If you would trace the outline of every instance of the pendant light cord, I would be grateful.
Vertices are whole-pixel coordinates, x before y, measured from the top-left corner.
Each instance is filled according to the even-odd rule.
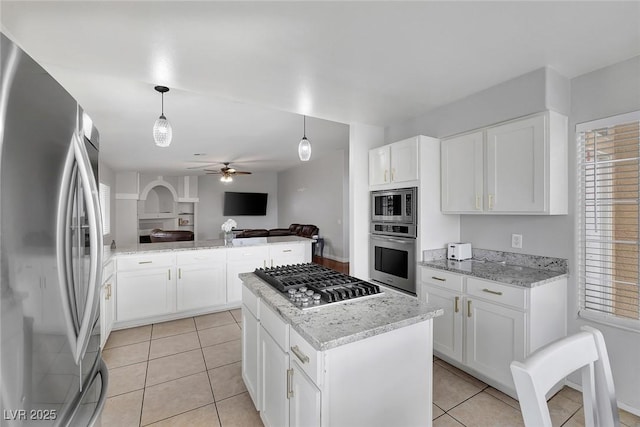
[[[161,115],[164,116],[164,110],[163,112],[164,104],[164,92],[162,92],[161,95]]]
[[[303,138],[307,139],[306,138],[306,116],[307,115],[303,116]]]

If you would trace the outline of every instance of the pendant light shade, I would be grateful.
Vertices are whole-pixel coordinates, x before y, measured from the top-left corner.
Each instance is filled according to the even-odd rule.
[[[303,116],[303,137],[300,142],[298,148],[298,154],[301,161],[306,161],[310,160],[311,154],[311,145],[309,141],[306,137],[306,116]]]
[[[164,115],[163,106],[164,93],[169,91],[169,88],[162,86],[156,86],[155,90],[161,93],[162,97],[162,110],[161,114],[154,124],[153,129],[153,137],[156,145],[160,147],[167,147],[170,145],[172,138],[172,128],[170,123]]]

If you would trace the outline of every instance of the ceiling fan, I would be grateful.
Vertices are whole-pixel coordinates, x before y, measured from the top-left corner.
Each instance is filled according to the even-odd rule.
[[[221,175],[220,181],[225,182],[230,182],[233,180],[233,176],[238,175],[247,175],[252,174],[252,172],[244,171],[238,171],[234,168],[230,167],[229,168],[230,162],[223,162],[224,166],[218,170],[204,169],[206,174],[217,175]]]

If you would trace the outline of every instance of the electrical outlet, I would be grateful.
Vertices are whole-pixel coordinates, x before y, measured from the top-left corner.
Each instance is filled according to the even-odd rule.
[[[512,248],[522,248],[522,242],[523,238],[521,234],[512,234],[512,240],[511,242]]]

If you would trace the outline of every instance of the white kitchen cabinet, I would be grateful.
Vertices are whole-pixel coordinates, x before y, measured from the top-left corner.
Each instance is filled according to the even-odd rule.
[[[101,335],[100,346],[103,348],[112,330],[115,319],[115,303],[116,281],[116,276],[113,261],[109,261],[103,269],[103,283],[100,289],[100,327]]]
[[[309,377],[304,372],[303,368],[292,358],[290,358],[290,367],[288,372],[289,392],[289,427],[320,427],[321,413],[321,393],[319,389]]]
[[[568,210],[568,121],[566,117],[552,111],[548,111],[482,129],[475,132],[442,140],[441,210],[445,213],[506,214],[536,214],[545,215],[566,214]]]
[[[260,359],[260,337],[259,312],[258,308],[259,304],[259,299],[244,286],[242,288],[242,343],[242,378],[257,410],[261,411],[260,392],[260,373],[259,369]]]
[[[466,357],[465,362],[467,366],[490,377],[499,382],[511,386],[512,382],[512,375],[509,367],[512,360],[522,361],[525,357],[525,313],[517,310],[467,296],[466,303],[467,307],[466,330]]]
[[[175,312],[175,255],[170,253],[161,253],[159,254],[147,254],[124,256],[118,258],[118,269],[117,278],[118,286],[116,302],[116,315],[118,322],[122,322],[167,314]]]
[[[443,307],[446,313],[434,320],[434,353],[444,360],[466,371],[515,398],[516,394],[510,370],[511,361],[524,359],[537,349],[566,335],[566,293],[567,279],[563,278],[530,288],[510,285],[427,267],[420,267],[421,275],[419,295],[425,301]]]
[[[405,183],[419,180],[419,160],[418,151],[419,137],[415,137],[400,141],[380,147],[369,150],[369,186],[375,186],[397,183]]]
[[[230,304],[240,303],[242,295],[242,282],[238,276],[241,273],[252,272],[257,268],[268,266],[269,254],[269,246],[241,246],[227,249],[227,278],[226,282],[227,294],[227,303]]]
[[[479,212],[483,211],[484,161],[483,163],[484,136],[482,131],[454,137],[441,142],[441,171],[442,175],[441,186],[441,207],[443,212],[455,212],[460,213]]]
[[[461,362],[463,355],[463,307],[462,294],[434,286],[429,286],[425,291],[424,299],[431,304],[444,308],[444,315],[437,318],[433,327],[433,344],[434,350],[453,359]]]
[[[289,367],[289,356],[276,342],[261,324],[259,337],[260,341],[260,352],[261,362],[260,366],[261,384],[261,408],[260,415],[266,427],[282,427],[289,426],[289,418],[287,380],[286,374]]]
[[[226,251],[222,249],[214,249],[210,250],[185,251],[176,255],[177,269],[177,311],[183,311],[218,306],[226,304]]]
[[[309,247],[308,245],[297,243],[293,243],[291,244],[274,244],[269,247],[269,265],[273,267],[274,266],[296,264],[312,262],[310,255],[305,252]]]

